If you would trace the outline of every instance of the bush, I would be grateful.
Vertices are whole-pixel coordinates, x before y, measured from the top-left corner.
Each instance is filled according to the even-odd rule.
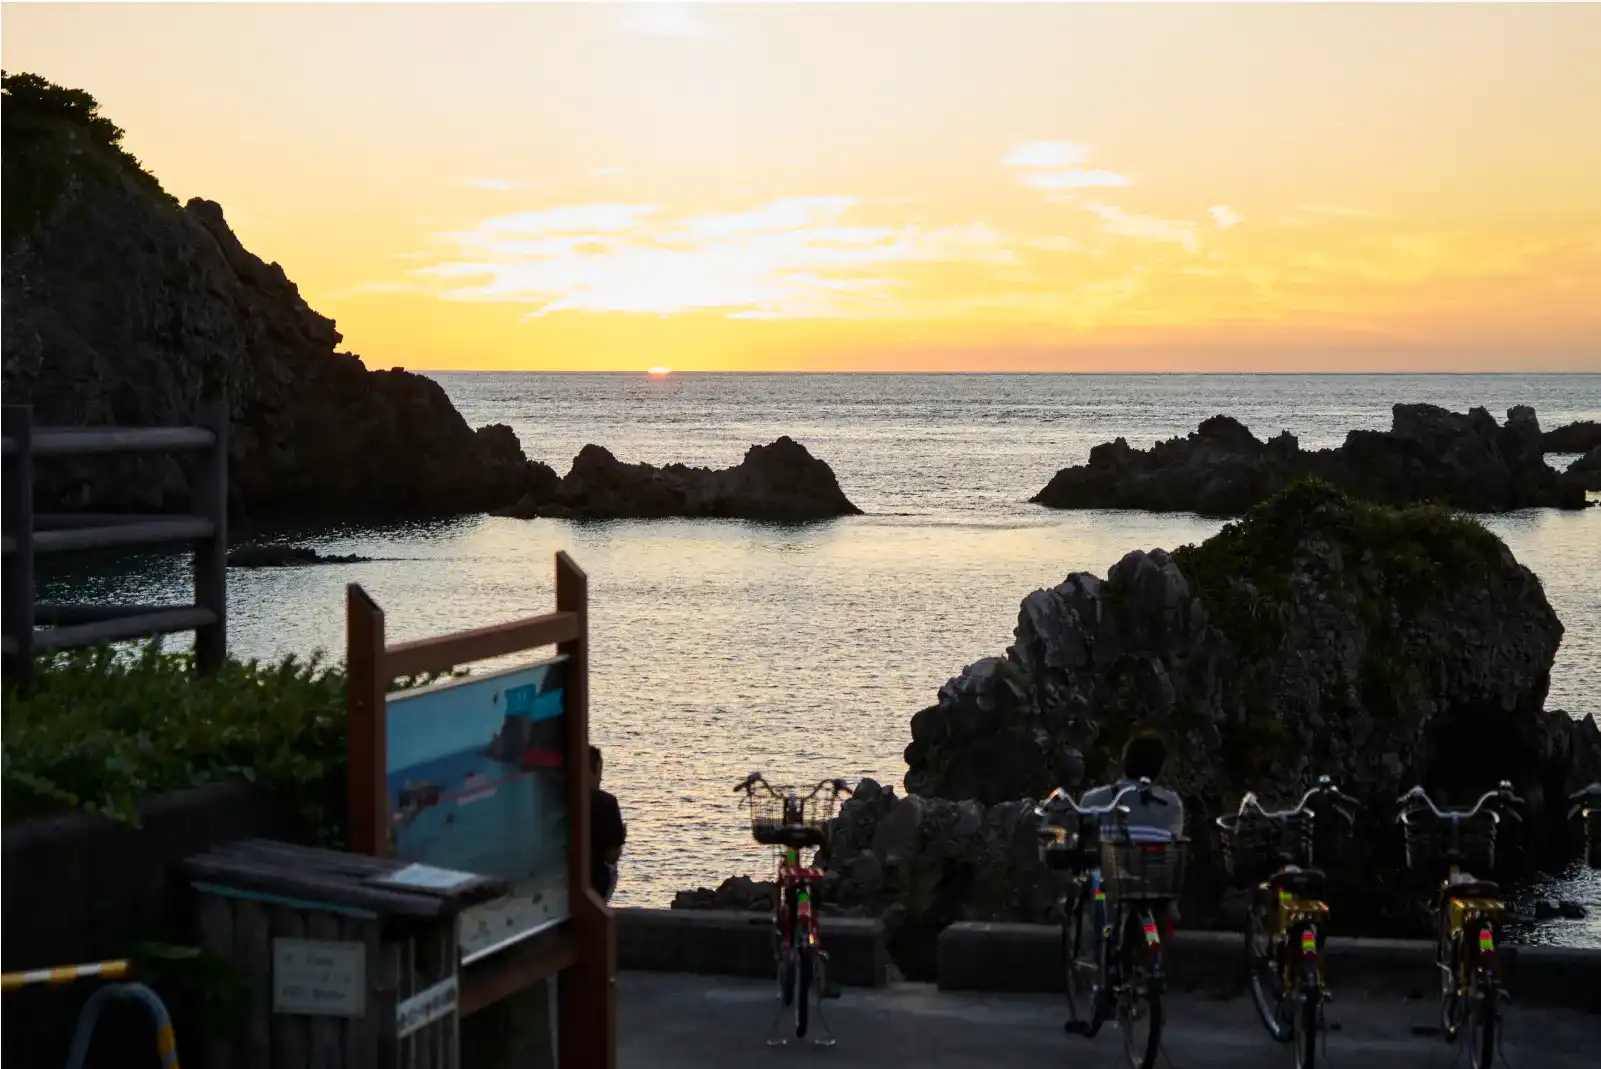
[[[330,780],[342,772],[346,758],[344,673],[342,667],[289,656],[276,663],[230,660],[215,676],[195,678],[191,652],[169,653],[155,639],[133,652],[104,648],[41,657],[25,690],[8,681],[4,691],[3,802],[6,822],[74,808],[137,824],[136,805],[143,797],[239,778],[280,791],[300,805],[302,814],[329,834],[335,823],[323,804]],[[397,681],[395,688],[432,682],[431,678]]]

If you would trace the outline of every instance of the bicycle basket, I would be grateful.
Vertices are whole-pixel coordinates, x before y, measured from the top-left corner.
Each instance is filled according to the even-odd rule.
[[[828,823],[835,815],[838,799],[830,794],[807,799],[793,794],[790,788],[775,788],[775,793],[752,794],[749,799],[752,835],[756,842],[766,845],[796,848],[821,845],[826,839]]]
[[[1478,817],[1468,820],[1443,821],[1429,813],[1408,813],[1402,819],[1407,866],[1411,870],[1432,876],[1453,863],[1468,872],[1488,873],[1495,868],[1496,821],[1490,812],[1482,812]]]
[[[1287,863],[1305,867],[1311,867],[1313,855],[1313,823],[1309,816],[1274,821],[1249,812],[1243,820],[1236,814],[1226,815],[1218,819],[1224,866],[1237,887],[1251,887],[1263,882]]]
[[[1119,839],[1102,839],[1100,844],[1102,881],[1108,897],[1122,901],[1165,900],[1177,898],[1181,889],[1188,850],[1188,839],[1182,838],[1169,841],[1145,842]]]

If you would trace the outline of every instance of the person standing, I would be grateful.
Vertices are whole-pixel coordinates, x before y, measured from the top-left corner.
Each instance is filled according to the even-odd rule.
[[[593,779],[591,798],[591,874],[593,888],[608,904],[618,882],[618,866],[622,849],[626,839],[626,826],[622,820],[618,801],[615,796],[601,787],[603,764],[602,752],[598,747],[590,745],[589,755]]]

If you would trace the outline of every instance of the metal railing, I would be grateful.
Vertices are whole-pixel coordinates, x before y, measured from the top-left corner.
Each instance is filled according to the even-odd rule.
[[[202,674],[214,673],[226,659],[226,589],[228,408],[215,401],[200,408],[198,426],[170,428],[34,427],[28,406],[3,406],[3,529],[0,540],[4,563],[3,590],[0,594],[5,670],[8,677],[26,678],[36,654],[176,632],[194,631],[197,670]],[[188,513],[159,515],[83,513],[36,514],[33,509],[33,470],[36,459],[67,456],[116,455],[178,451],[199,451],[203,457],[193,476]],[[168,544],[188,543],[194,548],[194,604],[172,606],[35,603],[34,561],[37,554]]]

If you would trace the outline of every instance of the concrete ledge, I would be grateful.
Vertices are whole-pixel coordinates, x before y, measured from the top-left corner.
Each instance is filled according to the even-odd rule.
[[[940,935],[937,946],[937,982],[940,989],[1003,992],[1057,992],[1063,989],[1060,929],[1045,925],[967,922],[950,925]],[[1438,984],[1431,943],[1421,941],[1330,937],[1327,946],[1327,976],[1333,992],[1434,999]],[[1601,949],[1523,946],[1503,948],[1508,985],[1516,1001],[1601,1013]],[[1232,991],[1244,988],[1243,936],[1236,932],[1179,930],[1168,943],[1165,962],[1172,985],[1179,991]]]
[[[771,917],[767,914],[708,910],[614,908],[619,969],[729,975],[767,978],[774,975]],[[880,920],[823,916],[820,921],[824,947],[829,957],[830,975],[843,985],[877,987],[885,985],[888,959],[883,925]]]

